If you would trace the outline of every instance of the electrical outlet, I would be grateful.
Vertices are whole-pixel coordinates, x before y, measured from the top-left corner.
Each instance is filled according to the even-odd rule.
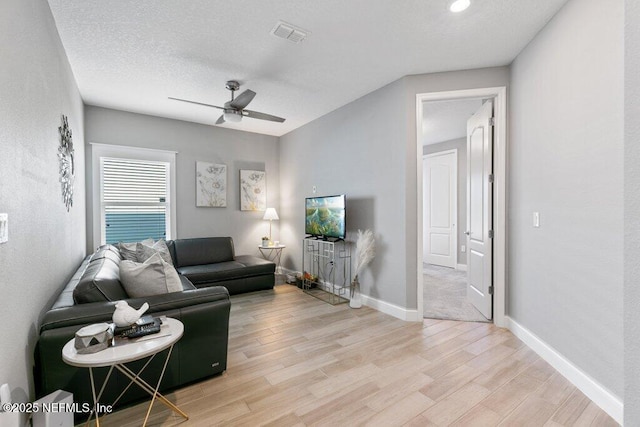
[[[461,252],[464,253],[466,252],[466,245],[461,245]]]
[[[0,244],[2,243],[6,243],[8,240],[8,214],[6,213],[0,213]]]

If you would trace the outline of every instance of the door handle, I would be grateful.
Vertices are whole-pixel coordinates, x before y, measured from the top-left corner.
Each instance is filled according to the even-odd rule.
[[[465,231],[464,234],[468,236],[471,234],[470,231]]]

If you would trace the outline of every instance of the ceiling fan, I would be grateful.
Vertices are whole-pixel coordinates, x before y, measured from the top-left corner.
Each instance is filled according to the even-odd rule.
[[[240,87],[239,81],[231,80],[226,82],[225,87],[231,91],[231,100],[225,103],[223,107],[179,98],[169,97],[170,99],[210,107],[217,108],[223,110],[223,114],[218,119],[215,124],[221,124],[227,122],[240,122],[242,117],[246,117],[283,123],[285,119],[280,117],[246,109],[245,108],[253,99],[257,94],[250,89],[245,90],[236,97],[233,96]]]

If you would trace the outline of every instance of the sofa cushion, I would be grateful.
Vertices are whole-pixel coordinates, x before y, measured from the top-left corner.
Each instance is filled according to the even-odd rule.
[[[120,255],[120,253],[118,248],[116,245],[108,244],[104,244],[100,246],[99,246],[94,253],[94,254],[102,251],[111,251],[119,255]]]
[[[150,245],[143,242],[136,243],[136,254],[137,262],[144,262],[152,256],[153,254],[158,253],[165,262],[173,266],[173,261],[169,252],[166,242],[163,240],[159,240]]]
[[[116,265],[118,265],[121,259],[121,254],[119,250],[115,246],[111,245],[103,245],[98,248],[91,256],[91,262],[102,259],[108,259],[112,261]]]
[[[124,260],[120,263],[120,278],[122,285],[129,296],[135,298],[181,291],[183,290],[183,286],[177,272],[173,266],[163,261],[159,253],[152,254],[144,263],[137,263],[132,261]]]
[[[73,297],[73,293],[80,279],[84,273],[91,259],[91,255],[88,255],[82,262],[80,266],[76,271],[72,277],[63,289],[54,303],[50,309],[54,309],[73,306],[75,303]]]
[[[275,269],[275,264],[260,258],[249,256],[238,256],[235,261],[221,262],[210,264],[186,266],[177,268],[179,273],[188,277],[191,282],[196,285],[208,283],[213,283],[221,281],[264,275],[273,274]]]
[[[266,260],[262,258],[249,255],[239,255],[234,260],[242,264],[250,271],[259,274],[274,273],[276,265],[274,262]]]
[[[170,242],[170,251],[174,261],[174,266],[179,267],[205,265],[217,263],[233,261],[235,256],[233,242],[231,237],[211,237],[206,238],[178,239]]]
[[[73,292],[73,299],[76,304],[107,301],[115,301],[128,298],[127,294],[121,286],[119,275],[119,257],[113,257],[108,251],[104,251],[98,256],[99,250],[91,259],[83,274]]]

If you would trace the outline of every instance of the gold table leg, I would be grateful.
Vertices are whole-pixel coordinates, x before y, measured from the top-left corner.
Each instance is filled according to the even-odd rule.
[[[189,419],[188,415],[181,410],[160,393],[158,391],[169,361],[173,347],[172,345],[170,348],[157,384],[155,388],[150,385],[139,376],[141,372],[136,374],[123,364],[115,365],[115,367],[132,381],[132,383],[135,383],[152,396],[143,425],[145,426],[148,420],[154,401],[157,399],[184,418]]]

